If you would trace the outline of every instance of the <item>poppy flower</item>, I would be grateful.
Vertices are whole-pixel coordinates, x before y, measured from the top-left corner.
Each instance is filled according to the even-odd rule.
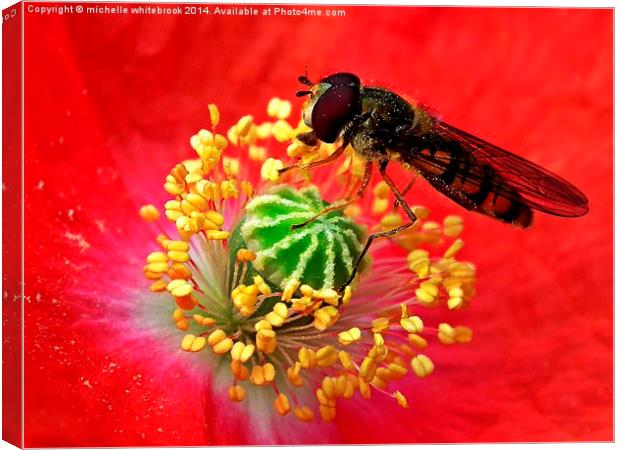
[[[342,10],[345,15],[237,15],[41,14],[25,11],[25,127],[24,158],[25,288],[24,433],[26,446],[203,445],[218,444],[543,441],[604,440],[612,439],[612,181],[612,11],[563,9],[307,7],[313,11]],[[283,259],[264,260],[256,276],[234,283],[219,297],[207,292],[216,278],[226,290],[229,275],[251,265],[263,247],[250,245],[255,229],[238,224],[261,214],[258,197],[289,195],[302,202],[315,195],[334,202],[356,163],[345,157],[331,166],[311,171],[316,191],[306,192],[299,172],[279,180],[276,169],[295,160],[279,132],[290,135],[297,128],[301,102],[294,99],[297,78],[307,64],[309,78],[346,70],[435,108],[444,120],[543,165],[579,186],[590,200],[590,214],[575,220],[537,214],[532,228],[524,231],[463,210],[420,180],[407,195],[408,204],[427,207],[434,225],[376,245],[371,263],[353,286],[349,310],[336,317],[346,294],[317,285],[304,288],[276,276]],[[333,349],[363,344],[367,355],[383,351],[378,320],[389,305],[389,322],[406,339],[423,325],[435,324],[423,353],[415,349],[405,362],[391,354],[386,387],[369,375],[373,391],[366,401],[359,379],[351,401],[338,397],[335,417],[331,392],[346,366],[331,348],[322,352],[334,365],[307,379],[298,402],[282,386],[306,372],[317,352],[294,356],[316,333],[332,331]],[[217,320],[195,304],[217,297],[228,306],[221,313],[257,314],[269,293],[288,290],[298,299],[307,298],[325,314],[312,313],[288,341],[291,350],[280,365],[257,360],[244,377],[242,363],[269,351],[271,333],[251,342],[229,336]],[[423,308],[419,272],[425,253],[407,257],[414,244],[439,237],[443,246],[429,246],[428,268],[454,257],[475,266],[475,295],[470,276],[454,295],[442,285],[439,308]],[[374,181],[363,201],[340,218],[354,234],[392,225],[399,217],[385,217],[383,188]],[[204,178],[210,160],[221,198],[207,208],[178,195],[191,192],[186,177],[197,174]],[[269,305],[263,330],[293,328],[277,305]],[[264,145],[235,145],[268,121],[272,124]],[[203,247],[187,247],[183,234],[200,229]],[[245,242],[231,253],[233,232],[240,232]],[[450,298],[461,298],[468,308],[448,307]],[[399,180],[411,174],[396,168]],[[409,298],[419,303],[400,309]],[[406,365],[407,377],[397,375]]]

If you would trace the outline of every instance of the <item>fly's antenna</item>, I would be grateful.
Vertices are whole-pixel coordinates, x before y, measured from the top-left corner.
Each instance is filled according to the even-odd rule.
[[[312,83],[310,79],[308,77],[308,68],[306,63],[305,68],[304,75],[302,75],[298,77],[298,81],[303,84],[309,86],[311,86],[315,83]]]
[[[312,91],[298,91],[296,94],[297,97],[301,97],[306,96],[312,93]]]
[[[303,84],[309,86],[313,85],[313,83],[304,75],[302,75],[298,77],[298,81]]]

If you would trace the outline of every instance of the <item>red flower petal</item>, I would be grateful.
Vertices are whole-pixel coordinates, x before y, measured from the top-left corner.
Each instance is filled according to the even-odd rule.
[[[174,163],[190,156],[188,137],[207,123],[206,103],[218,103],[227,126],[242,114],[253,113],[261,120],[270,96],[291,97],[306,63],[312,79],[332,71],[349,70],[431,104],[448,121],[544,165],[580,186],[591,200],[591,211],[585,218],[570,220],[538,215],[531,231],[519,231],[474,214],[464,213],[466,221],[464,256],[479,267],[478,294],[470,311],[455,313],[449,320],[473,326],[476,337],[470,347],[435,349],[436,372],[431,378],[402,386],[412,408],[403,411],[385,398],[359,408],[344,404],[335,426],[325,427],[325,437],[332,442],[408,442],[602,440],[612,439],[611,363],[612,147],[611,10],[432,8],[364,8],[346,8],[347,18],[271,17],[120,16],[100,15],[26,16],[26,182],[26,290],[25,433],[27,446],[191,445],[266,442],[241,411],[232,410],[232,423],[224,420],[220,401],[211,398],[207,369],[176,355],[173,343],[139,323],[135,309],[151,307],[141,272],[142,257],[152,249],[152,231],[135,214],[141,204],[163,200],[162,179]],[[462,211],[421,182],[410,195],[411,203],[428,205],[437,216]],[[317,433],[273,437],[281,442],[318,442]]]

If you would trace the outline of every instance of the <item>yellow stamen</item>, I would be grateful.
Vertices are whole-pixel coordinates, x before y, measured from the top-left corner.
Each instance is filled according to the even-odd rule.
[[[149,204],[142,207],[140,209],[139,213],[142,218],[143,219],[148,222],[154,222],[160,219],[160,213],[154,205]]]
[[[208,107],[209,112],[210,116],[210,119],[212,127],[214,128],[219,124],[220,118],[220,113],[218,107],[214,104],[209,104]]]
[[[416,376],[423,378],[431,374],[434,370],[434,365],[432,361],[426,355],[420,354],[411,360],[411,366]]]
[[[343,345],[349,345],[361,339],[361,331],[358,327],[354,327],[348,330],[338,334],[338,338],[339,342]]]
[[[274,401],[273,406],[275,410],[278,414],[283,416],[289,413],[291,408],[290,409],[290,404],[288,398],[282,393],[279,393]]]

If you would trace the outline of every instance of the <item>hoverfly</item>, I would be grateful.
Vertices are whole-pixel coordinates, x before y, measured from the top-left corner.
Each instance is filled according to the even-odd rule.
[[[373,86],[364,86],[356,75],[349,73],[334,73],[313,84],[305,74],[298,79],[310,89],[297,92],[298,97],[310,96],[302,108],[303,120],[313,131],[299,134],[296,138],[309,145],[316,145],[319,140],[328,143],[339,141],[338,147],[329,157],[303,166],[299,163],[281,169],[281,173],[296,167],[309,168],[335,161],[349,144],[366,162],[364,175],[358,191],[351,197],[335,203],[319,214],[343,208],[361,198],[370,181],[373,163],[377,163],[381,175],[394,194],[396,201],[408,216],[409,222],[391,230],[370,234],[346,286],[353,280],[362,259],[375,239],[394,235],[407,229],[418,219],[404,198],[412,183],[400,190],[386,172],[388,164],[393,161],[414,169],[436,189],[466,209],[478,212],[501,221],[525,228],[532,224],[533,210],[564,217],[577,217],[588,213],[588,200],[580,190],[564,179],[533,163],[443,122],[422,107],[410,103],[389,89]],[[310,221],[294,226],[301,227]]]

